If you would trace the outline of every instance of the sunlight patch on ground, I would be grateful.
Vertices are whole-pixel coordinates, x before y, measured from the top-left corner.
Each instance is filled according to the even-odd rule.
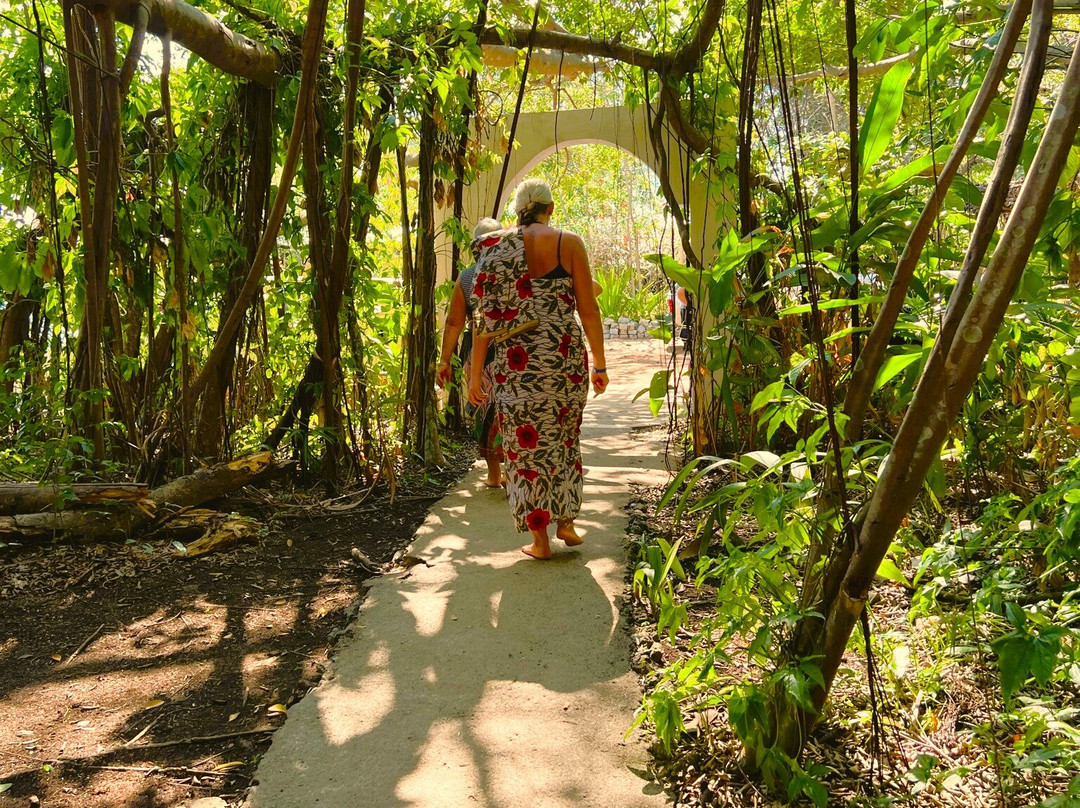
[[[420,752],[418,765],[414,771],[399,781],[396,794],[407,806],[430,806],[432,793],[438,794],[441,804],[448,806],[488,806],[492,804],[484,788],[476,757],[480,750],[467,741],[461,720],[442,720],[434,724]]]
[[[299,607],[297,603],[276,602],[273,608],[272,620],[268,618],[268,613],[262,609],[255,607],[249,607],[243,618],[243,630],[248,642],[257,642],[269,640],[291,630],[296,623],[299,615]]]
[[[23,748],[33,748],[35,756],[44,759],[89,757],[128,740],[184,698],[184,693],[193,691],[203,685],[214,669],[209,663],[178,665],[161,665],[145,670],[112,670],[103,674],[101,665],[80,663],[81,656],[72,666],[70,677],[46,683],[35,683],[12,692],[0,702],[0,726],[10,742],[18,741]],[[32,716],[20,708],[29,702],[55,700],[67,706],[59,715],[37,714]],[[71,725],[78,730],[75,741],[59,747],[51,737],[57,724]],[[149,705],[127,722],[127,712],[123,709],[133,696]],[[163,670],[167,672],[169,692],[161,692]],[[80,675],[74,672],[84,668],[86,672]]]
[[[490,609],[491,607],[490,618],[490,623],[493,628],[497,628],[499,619],[499,610],[503,593],[501,589],[491,595],[489,599]]]
[[[331,746],[341,746],[376,729],[394,709],[396,697],[396,688],[393,675],[390,671],[390,652],[386,643],[380,642],[368,657],[368,672],[353,686],[346,686],[339,680],[330,683],[318,691],[318,705],[324,737]]]
[[[447,606],[453,591],[436,591],[402,592],[403,601],[402,606],[405,610],[412,614],[416,622],[416,633],[422,637],[434,637],[441,631],[445,622]]]

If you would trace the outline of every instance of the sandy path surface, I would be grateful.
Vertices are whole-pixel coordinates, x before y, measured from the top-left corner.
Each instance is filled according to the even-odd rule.
[[[493,808],[642,808],[665,805],[664,798],[627,768],[643,766],[647,755],[639,741],[623,739],[640,699],[637,678],[629,666],[629,642],[620,608],[625,592],[625,507],[631,482],[655,483],[666,479],[659,446],[630,436],[632,427],[653,424],[644,401],[630,402],[663,361],[658,342],[612,343],[607,352],[612,385],[603,396],[590,398],[582,430],[586,493],[578,525],[586,544],[571,551],[553,539],[556,556],[550,563],[530,560],[518,550],[526,537],[515,533],[502,492],[484,488],[480,464],[433,508],[410,551],[427,562],[403,574],[376,578],[349,636],[340,644],[332,669],[320,686],[293,707],[259,766],[258,782],[249,799],[249,808],[451,808],[478,806]]]

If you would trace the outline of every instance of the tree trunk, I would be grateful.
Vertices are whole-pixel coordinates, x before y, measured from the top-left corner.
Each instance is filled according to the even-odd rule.
[[[221,325],[216,339],[202,370],[188,389],[188,407],[201,394],[231,348],[242,321],[260,286],[267,261],[275,245],[279,228],[290,196],[298,162],[308,108],[315,90],[315,83],[325,28],[328,0],[310,0],[303,43],[301,81],[298,91],[289,143],[281,169],[278,188],[260,243],[235,304]]]
[[[418,226],[416,245],[417,258],[414,265],[407,332],[407,408],[411,409],[413,429],[411,434],[413,451],[422,457],[426,465],[443,463],[439,442],[434,393],[435,381],[436,336],[435,297],[436,275],[434,204],[435,139],[438,132],[434,119],[426,109],[421,118],[419,155]]]
[[[342,433],[342,418],[335,391],[326,392],[335,382],[330,376],[340,356],[339,315],[339,300],[332,300],[331,261],[331,226],[328,206],[320,168],[326,163],[325,133],[322,125],[324,117],[321,102],[316,94],[312,99],[303,145],[303,183],[307,216],[309,260],[311,265],[314,295],[313,323],[317,344],[317,355],[322,367],[321,424],[324,436],[323,473],[331,491],[336,483]],[[343,173],[351,172],[351,166],[342,166]]]
[[[22,295],[16,291],[0,316],[0,380],[3,388],[10,395],[14,389],[14,377],[6,374],[13,369],[8,366],[12,356],[30,336],[31,315],[38,302]]]
[[[242,195],[240,231],[237,238],[244,252],[235,256],[230,273],[230,280],[219,309],[219,320],[224,322],[239,298],[248,266],[258,250],[260,238],[265,226],[266,209],[271,189],[274,142],[273,99],[271,92],[260,85],[249,83],[241,91],[244,124],[241,133],[241,145],[246,161],[241,170],[243,179],[239,187]],[[239,328],[223,354],[220,366],[210,378],[202,399],[196,436],[195,451],[201,458],[221,458],[225,453],[225,436],[227,432],[227,404],[243,329]]]
[[[148,499],[149,487],[143,484],[113,483],[77,483],[68,485],[27,483],[0,483],[0,516],[35,513],[56,510],[58,503],[62,502],[64,511],[82,506],[99,505],[115,503],[141,503]]]
[[[949,343],[939,335],[869,502],[858,535],[833,596],[827,593],[820,610],[825,620],[804,619],[796,636],[799,656],[819,659],[825,686],[812,689],[814,712],[803,711],[777,691],[776,741],[787,754],[797,754],[824,703],[854,627],[864,608],[875,574],[906,514],[919,494],[927,471],[940,452],[948,431],[971,390],[1016,289],[1053,196],[1080,123],[1080,41],[1079,37],[1060,93],[1031,166],[981,282]],[[1037,30],[1049,16],[1049,0],[1038,0],[1033,30]]]
[[[738,180],[740,233],[744,238],[759,227],[759,220],[753,198],[753,189],[756,185],[751,152],[755,103],[758,90],[756,82],[762,31],[763,0],[749,0],[746,11],[747,19],[744,35],[743,59],[740,80],[738,128],[738,158],[737,162]],[[772,320],[776,318],[776,305],[769,289],[764,256],[758,253],[750,256],[747,267],[748,276],[756,307],[762,317]],[[782,331],[777,324],[770,328],[773,341],[779,345],[782,341]]]
[[[322,396],[326,438],[323,457],[323,473],[328,486],[335,487],[345,438],[341,407],[342,383],[340,317],[342,295],[347,281],[351,252],[351,226],[357,96],[365,11],[365,0],[347,0],[346,45],[348,61],[343,122],[344,132],[336,213],[328,265],[323,267],[323,274],[316,276],[316,295],[318,314],[318,352],[323,364]]]
[[[887,294],[853,371],[853,376],[844,401],[844,411],[848,418],[844,436],[850,442],[858,439],[875,380],[886,355],[887,348],[909,288],[916,267],[948,189],[957,173],[986,113],[998,94],[998,88],[1031,6],[1031,0],[1020,0],[1012,9],[981,87],[958,136],[957,141],[942,170],[935,189],[914,226],[893,274]]]

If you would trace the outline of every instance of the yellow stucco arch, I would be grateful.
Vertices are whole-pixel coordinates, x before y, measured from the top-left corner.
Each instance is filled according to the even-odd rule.
[[[481,144],[496,156],[495,163],[464,188],[462,223],[467,232],[478,219],[502,210],[516,187],[536,165],[558,150],[580,145],[597,144],[612,146],[628,153],[645,164],[659,177],[665,169],[648,135],[648,112],[644,106],[634,107],[619,106],[520,114],[505,183],[500,194],[499,187],[510,122],[488,128],[482,135]],[[672,131],[665,133],[665,150],[668,164],[667,174],[673,190],[687,214],[692,245],[707,267],[711,263],[721,222],[718,213],[720,203],[706,178],[701,177],[692,170],[692,155]],[[450,278],[450,238],[440,229],[437,245],[440,281]],[[453,212],[447,207],[439,211],[444,221]]]

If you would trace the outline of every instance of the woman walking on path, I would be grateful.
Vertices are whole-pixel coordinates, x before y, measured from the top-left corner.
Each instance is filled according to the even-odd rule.
[[[452,375],[451,359],[456,350],[459,338],[467,321],[472,321],[477,312],[477,301],[473,293],[475,282],[475,263],[461,272],[455,285],[447,314],[442,344],[440,362],[437,369],[436,380],[440,387],[445,387]],[[501,463],[503,455],[494,403],[490,400],[473,411],[474,435],[477,441],[479,456],[485,460],[487,468],[486,486],[496,488],[502,485]],[[473,251],[477,254],[485,245],[485,236],[501,229],[500,223],[492,218],[481,218],[473,229]],[[483,388],[490,391],[492,383],[492,364],[495,352],[492,344],[483,360]],[[465,379],[470,379],[471,359],[465,366]]]
[[[550,227],[549,223],[554,207],[550,186],[534,178],[519,185],[515,206],[520,226],[500,232],[498,242],[482,251],[477,260],[474,291],[483,313],[484,328],[474,341],[469,400],[478,406],[487,399],[476,357],[483,356],[492,340],[496,343],[492,393],[501,425],[510,506],[518,531],[532,533],[532,543],[521,550],[538,560],[552,557],[548,525],[556,522],[556,537],[573,547],[582,543],[573,523],[581,507],[582,469],[579,438],[582,415],[587,396],[587,375],[597,395],[608,387],[601,318],[585,248],[579,236]],[[594,366],[589,374],[582,330],[591,350]],[[573,314],[577,309],[581,327]]]

